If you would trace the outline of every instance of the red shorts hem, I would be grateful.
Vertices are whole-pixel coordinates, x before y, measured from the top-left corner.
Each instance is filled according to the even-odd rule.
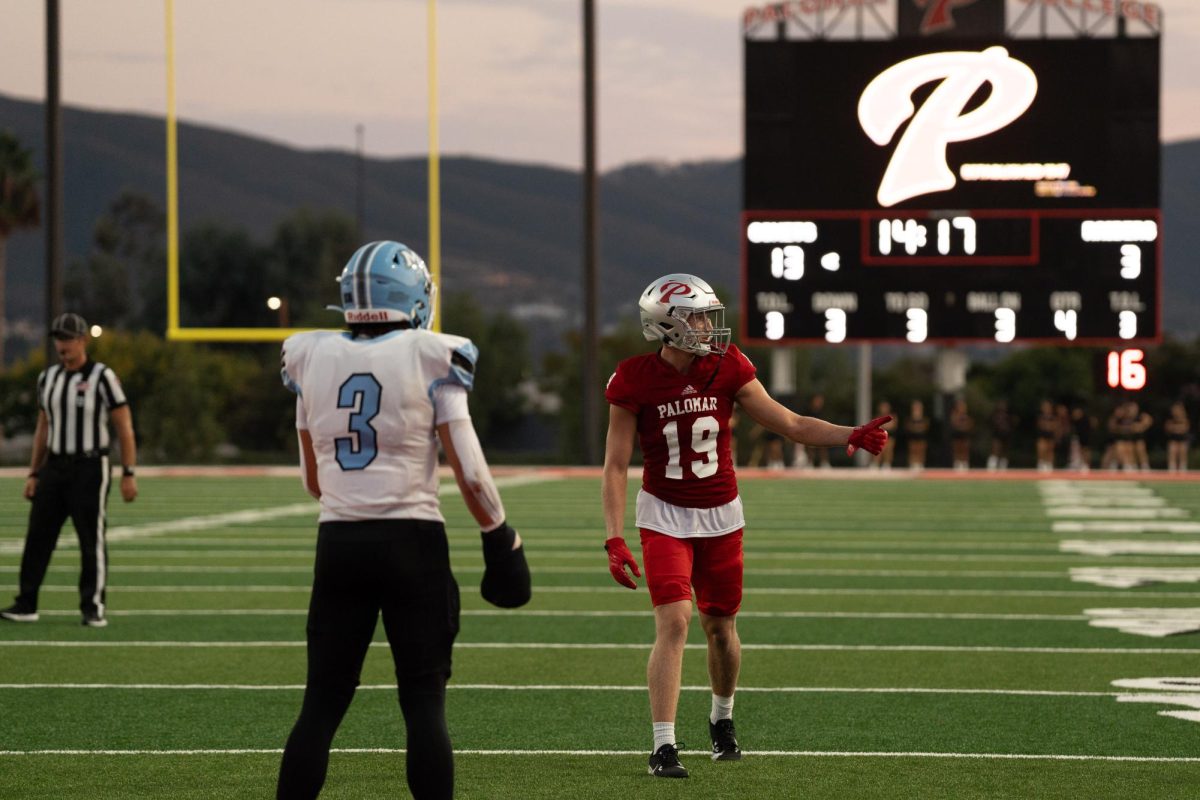
[[[692,599],[694,593],[698,610],[708,616],[734,616],[740,609],[743,592],[743,529],[713,537],[678,538],[644,528],[640,529],[644,572],[653,605],[658,606]]]

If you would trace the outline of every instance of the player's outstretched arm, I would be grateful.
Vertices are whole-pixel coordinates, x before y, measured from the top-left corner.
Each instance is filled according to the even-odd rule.
[[[625,570],[627,566],[634,575],[640,577],[640,569],[623,538],[623,532],[628,482],[628,472],[637,425],[637,417],[630,411],[615,405],[610,405],[610,416],[606,443],[602,490],[602,499],[606,530],[605,548],[608,554],[610,572],[616,582],[636,590],[637,585]]]
[[[485,569],[481,584],[481,593],[485,600],[499,607],[514,608],[526,604],[531,596],[531,578],[519,534],[507,524],[503,504],[470,419],[457,419],[437,426],[438,434],[457,483],[468,509],[480,526]]]
[[[755,422],[800,444],[817,447],[829,447],[847,444],[852,431],[851,427],[835,425],[817,418],[799,415],[774,400],[759,380],[755,379],[745,384],[737,393],[736,400]]]
[[[887,439],[887,432],[878,428],[891,417],[882,417],[858,428],[836,425],[814,417],[803,416],[795,413],[773,399],[759,380],[754,379],[743,386],[736,396],[736,400],[757,423],[800,444],[817,447],[829,447],[846,445],[850,454],[861,447],[874,454],[879,453]]]

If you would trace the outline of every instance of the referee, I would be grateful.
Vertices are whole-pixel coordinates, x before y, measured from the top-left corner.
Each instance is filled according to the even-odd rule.
[[[30,472],[24,488],[24,496],[33,502],[20,570],[20,592],[14,605],[0,611],[0,618],[15,622],[35,622],[38,618],[38,593],[63,525],[69,515],[75,526],[81,551],[80,604],[83,626],[106,627],[105,594],[108,568],[106,546],[106,507],[110,478],[108,417],[112,419],[119,439],[123,468],[120,490],[126,503],[138,496],[135,474],[136,450],[130,409],[121,385],[110,367],[87,359],[88,325],[80,315],[66,312],[52,321],[51,330],[59,362],[40,373],[37,388],[39,412],[34,438]]]

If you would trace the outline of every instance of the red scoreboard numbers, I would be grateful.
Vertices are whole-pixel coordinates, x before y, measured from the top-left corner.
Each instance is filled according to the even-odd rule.
[[[1129,349],[1120,351],[1110,351],[1107,356],[1107,383],[1110,388],[1137,391],[1145,388],[1147,377],[1147,371],[1143,363],[1144,351],[1140,349]]]

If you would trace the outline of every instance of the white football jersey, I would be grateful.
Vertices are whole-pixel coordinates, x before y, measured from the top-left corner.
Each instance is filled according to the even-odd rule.
[[[297,393],[297,428],[309,430],[315,451],[321,496],[320,521],[402,518],[443,521],[438,500],[436,425],[467,417],[464,403],[453,404],[454,412],[438,414],[437,389],[450,383],[471,390],[478,350],[469,339],[420,329],[394,331],[372,339],[353,339],[348,332],[318,331],[292,335],[283,344],[282,377],[285,385]]]

